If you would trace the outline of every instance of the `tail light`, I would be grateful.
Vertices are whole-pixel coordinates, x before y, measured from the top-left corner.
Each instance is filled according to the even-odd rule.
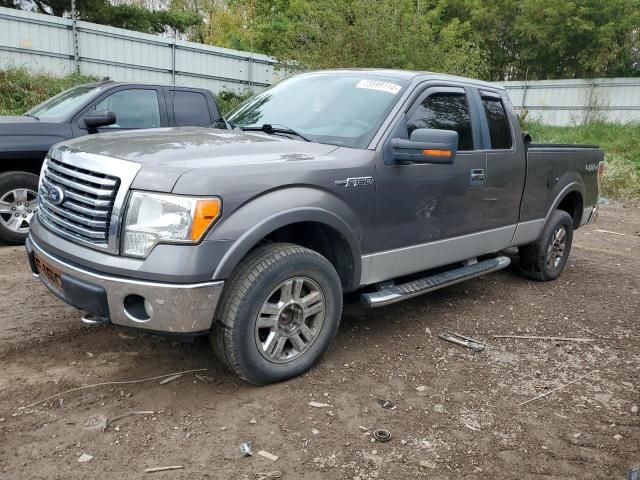
[[[606,167],[606,163],[605,161],[601,161],[598,165],[597,175],[598,187],[599,192],[601,189],[601,185],[602,179],[605,173]]]

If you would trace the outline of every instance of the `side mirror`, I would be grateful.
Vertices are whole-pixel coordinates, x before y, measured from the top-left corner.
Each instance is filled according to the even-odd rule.
[[[522,134],[524,145],[527,146],[532,143],[532,138],[530,134],[526,131],[525,130]]]
[[[391,144],[394,162],[402,163],[445,164],[450,164],[454,163],[458,144],[458,133],[450,130],[430,129],[417,129],[412,132],[409,140],[396,138],[392,140]]]
[[[88,129],[93,130],[98,129],[96,128],[112,125],[116,123],[116,117],[114,112],[107,110],[103,111],[93,111],[87,114],[83,119],[85,124]]]

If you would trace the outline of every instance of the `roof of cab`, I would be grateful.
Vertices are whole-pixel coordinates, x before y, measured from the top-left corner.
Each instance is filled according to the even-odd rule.
[[[471,78],[432,72],[389,69],[378,69],[360,68],[358,69],[344,69],[320,70],[308,72],[308,74],[340,73],[357,74],[361,74],[365,72],[370,75],[394,79],[411,82],[414,81],[435,80],[442,79],[459,82],[481,87],[503,90],[505,90],[503,86],[488,82]]]

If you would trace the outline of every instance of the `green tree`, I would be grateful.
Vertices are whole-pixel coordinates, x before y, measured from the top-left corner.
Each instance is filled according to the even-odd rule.
[[[640,74],[640,47],[638,37],[640,30],[640,2],[636,0],[572,0],[564,2],[552,0],[446,0],[442,9],[444,21],[462,20],[470,23],[476,40],[485,52],[489,80],[535,78],[539,79],[556,78],[631,76]]]
[[[152,10],[139,5],[129,4],[112,5],[108,0],[76,0],[76,7],[79,19],[91,22],[148,33],[162,33],[168,30],[172,30],[181,33],[186,33],[190,28],[202,24],[202,19],[196,12],[187,11]],[[57,16],[70,16],[71,0],[32,0],[37,12]],[[20,8],[26,5],[21,2],[13,0],[1,0],[3,6],[14,8]]]
[[[483,55],[472,38],[470,23],[456,20],[440,27],[435,10],[424,8],[415,0],[264,0],[257,2],[250,0],[234,0],[212,8],[209,14],[205,39],[208,43],[261,52],[274,56],[284,64],[305,68],[364,67],[398,68],[447,71],[452,73],[479,75],[483,73]]]
[[[499,0],[205,0],[211,2],[204,14],[207,21],[202,27],[202,37],[206,43],[269,54],[288,64],[309,68],[346,67],[384,67],[432,70],[478,76],[492,80],[535,78],[557,78],[640,75],[640,0]]]

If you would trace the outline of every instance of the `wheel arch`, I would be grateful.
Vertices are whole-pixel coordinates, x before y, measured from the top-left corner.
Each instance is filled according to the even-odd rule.
[[[307,192],[316,198],[319,193],[327,202],[307,202],[299,195],[295,195],[296,203],[310,206],[281,209],[282,201],[271,202],[266,208],[267,202],[261,201],[260,197],[232,213],[221,228],[213,228],[213,239],[225,239],[234,238],[233,232],[241,232],[224,255],[215,269],[213,278],[226,279],[249,251],[266,242],[285,242],[294,243],[316,251],[324,256],[333,264],[341,279],[345,291],[355,290],[359,285],[361,274],[361,257],[360,242],[362,231],[360,223],[349,207],[334,196],[325,192]],[[313,206],[321,203],[323,207]]]
[[[556,196],[545,218],[545,225],[554,210],[561,210],[566,212],[572,217],[573,221],[574,229],[577,229],[580,225],[582,217],[584,205],[584,190],[581,184],[577,182],[571,182],[563,188]]]

